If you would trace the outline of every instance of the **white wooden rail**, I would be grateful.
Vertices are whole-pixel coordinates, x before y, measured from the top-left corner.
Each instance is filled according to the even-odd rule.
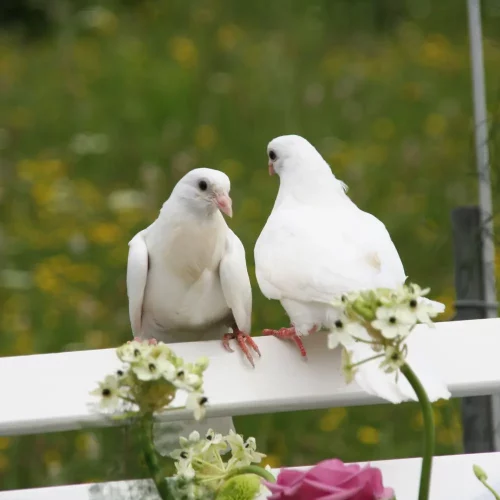
[[[472,470],[472,464],[478,464],[490,474],[491,479],[490,484],[500,491],[500,477],[498,473],[500,462],[500,453],[477,454],[436,457],[434,463],[430,499],[435,500],[492,500],[492,496],[473,475]],[[0,500],[136,500],[132,493],[148,487],[152,489],[152,481],[149,485],[144,481],[122,481],[109,483],[88,484],[20,490],[0,493]],[[381,469],[385,485],[393,487],[398,500],[417,500],[421,458],[410,458],[397,460],[375,461],[370,464]],[[280,471],[274,469],[275,476]],[[258,500],[265,500],[264,496]]]
[[[242,415],[294,410],[375,404],[384,401],[362,391],[356,384],[346,385],[340,369],[340,352],[326,349],[326,338],[321,334],[315,334],[306,339],[305,344],[308,351],[308,362],[303,361],[292,343],[280,341],[272,337],[257,337],[256,341],[262,353],[262,358],[256,360],[256,368],[252,370],[239,353],[228,354],[218,341],[176,344],[172,346],[176,353],[188,361],[194,361],[202,354],[210,357],[210,365],[205,375],[205,392],[209,399],[208,416]],[[111,425],[109,419],[90,410],[87,403],[93,399],[88,394],[104,376],[120,366],[114,348],[53,354],[0,358],[0,381],[12,381],[0,385],[0,435],[28,434]],[[429,362],[439,367],[454,397],[491,394],[500,391],[500,319],[437,323],[435,330],[420,325],[409,338],[410,352],[414,350],[428,356]],[[190,414],[185,410],[166,413],[164,420],[182,420]]]
[[[205,391],[209,399],[208,416],[210,417],[381,403],[380,399],[364,393],[356,384],[346,385],[340,370],[339,352],[327,350],[324,334],[314,334],[305,340],[309,361],[303,362],[293,344],[266,337],[255,338],[262,353],[253,370],[239,353],[229,354],[222,349],[220,342],[181,343],[172,346],[176,353],[188,361],[194,360],[203,354],[210,358],[210,365],[205,375]],[[91,399],[89,393],[103,377],[120,365],[113,349],[0,358],[0,435],[19,435],[112,425],[109,419],[91,411],[87,404]],[[500,319],[439,323],[434,330],[419,326],[409,339],[410,351],[426,356],[440,371],[454,397],[500,393]],[[433,479],[432,499],[487,499],[482,487],[472,473],[471,464],[475,462],[481,464],[500,480],[500,453],[437,458]],[[385,484],[395,487],[398,500],[413,500],[416,496],[420,458],[404,460],[377,462],[383,471]],[[88,485],[0,493],[0,500],[28,500],[69,498],[77,500],[90,498]],[[188,415],[183,409],[165,414],[164,420],[184,420]]]

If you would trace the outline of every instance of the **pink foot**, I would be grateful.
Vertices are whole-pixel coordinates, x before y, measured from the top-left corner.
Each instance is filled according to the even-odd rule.
[[[229,352],[235,352],[229,345],[229,340],[236,339],[239,346],[252,366],[255,367],[252,355],[250,352],[249,347],[253,349],[260,357],[261,355],[260,351],[257,345],[254,341],[251,336],[241,331],[235,327],[233,327],[233,333],[228,333],[223,335],[222,343],[224,348]]]
[[[291,339],[297,346],[303,358],[307,358],[307,353],[300,336],[297,335],[295,327],[292,326],[287,328],[285,327],[278,330],[268,329],[263,330],[262,335],[267,336],[271,335],[281,339]],[[309,334],[314,333],[317,329],[316,325],[309,332]]]

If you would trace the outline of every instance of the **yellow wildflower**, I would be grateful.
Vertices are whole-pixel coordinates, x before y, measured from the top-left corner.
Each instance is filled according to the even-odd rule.
[[[363,426],[358,429],[357,436],[359,441],[364,444],[373,445],[380,443],[380,438],[379,431],[375,428],[371,426]]]
[[[217,139],[217,135],[216,131],[214,127],[210,125],[202,125],[196,130],[195,141],[197,146],[202,149],[211,149],[214,145]]]
[[[170,52],[173,59],[186,69],[190,69],[196,67],[198,60],[198,51],[194,43],[190,38],[184,37],[174,37],[170,44]]]

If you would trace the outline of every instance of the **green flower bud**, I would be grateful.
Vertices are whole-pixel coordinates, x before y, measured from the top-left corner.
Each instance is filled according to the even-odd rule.
[[[473,466],[474,475],[475,474],[477,478],[481,481],[485,481],[489,478],[488,477],[486,473],[479,465],[475,464]]]
[[[232,477],[223,484],[216,497],[216,500],[253,500],[257,495],[260,492],[261,480],[257,475],[251,474],[244,474]]]
[[[193,372],[194,373],[201,376],[202,372],[206,370],[208,368],[209,364],[209,358],[205,356],[204,356],[202,357],[201,357],[196,361],[194,365]]]
[[[363,300],[357,299],[352,305],[352,310],[367,321],[371,321],[375,319],[375,310],[373,309],[365,302]]]

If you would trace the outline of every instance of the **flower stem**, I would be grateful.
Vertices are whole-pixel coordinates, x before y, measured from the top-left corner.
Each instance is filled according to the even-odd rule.
[[[377,341],[372,341],[359,338],[360,337],[352,336],[354,337],[352,338],[358,342],[377,346],[381,345],[381,343]]]
[[[383,354],[378,354],[373,356],[349,365],[350,368],[354,368],[371,361],[385,357],[385,355]]]
[[[475,464],[473,466],[473,471],[478,480],[491,492],[495,499],[496,500],[500,500],[500,495],[487,483],[488,477],[486,473],[479,465]]]
[[[247,474],[254,474],[259,476],[269,482],[276,482],[275,478],[269,471],[264,468],[254,465],[245,466],[239,467],[227,474],[226,480],[230,478],[238,475]]]
[[[500,497],[494,489],[484,480],[481,480],[482,484],[491,492],[495,499],[496,500],[500,500]]]
[[[424,430],[424,444],[418,500],[428,500],[429,496],[431,474],[435,443],[435,432],[434,415],[431,404],[424,388],[416,375],[407,363],[401,365],[401,371],[408,381],[414,390],[416,394],[420,404],[423,416]]]
[[[154,482],[160,496],[162,500],[175,500],[171,492],[165,477],[159,464],[157,455],[153,443],[153,415],[149,413],[140,418],[140,429],[141,443],[145,461],[150,474]]]
[[[137,417],[137,412],[131,411],[130,412],[126,412],[121,414],[111,415],[111,418],[118,421],[130,419]]]
[[[214,469],[219,473],[224,472],[223,468],[220,467],[214,464],[208,462],[199,458],[195,457],[193,460],[194,462],[195,460],[197,464],[206,467]]]

